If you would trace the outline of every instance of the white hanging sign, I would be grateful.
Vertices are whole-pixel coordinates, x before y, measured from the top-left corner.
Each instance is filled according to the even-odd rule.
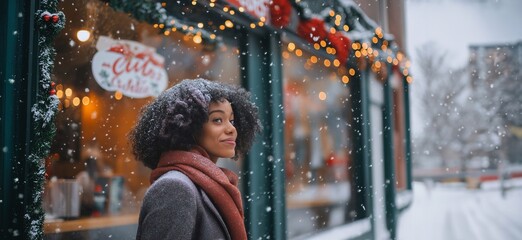
[[[92,72],[97,83],[104,89],[108,91],[119,91],[126,96],[136,98],[144,98],[150,96],[157,96],[167,87],[168,79],[167,73],[164,67],[164,58],[160,55],[156,53],[155,49],[144,45],[138,42],[127,40],[117,40],[104,36],[100,36],[96,45],[97,52],[94,56],[92,62]]]

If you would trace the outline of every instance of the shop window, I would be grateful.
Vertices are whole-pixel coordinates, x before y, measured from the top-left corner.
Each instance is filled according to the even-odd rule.
[[[136,224],[142,198],[149,185],[150,170],[135,160],[131,152],[127,136],[141,108],[163,90],[185,79],[201,78],[240,85],[240,67],[237,42],[223,38],[219,44],[207,46],[180,32],[161,33],[152,23],[139,22],[125,13],[118,12],[99,0],[75,0],[71,1],[60,1],[59,8],[67,17],[67,24],[55,41],[57,54],[52,79],[56,84],[56,94],[60,101],[56,122],[57,131],[52,143],[51,153],[46,162],[46,187],[44,205],[46,213],[45,235],[64,234],[77,232],[85,239],[108,238],[99,234],[111,234],[107,228],[123,225]],[[122,231],[118,239],[134,238],[135,231]],[[64,224],[63,220],[75,220],[74,224]],[[104,220],[87,222],[97,218]],[[90,228],[103,228],[106,230],[96,230]],[[68,236],[75,239],[79,236]]]
[[[286,201],[288,237],[292,238],[313,232],[320,231],[352,221],[357,217],[350,204],[354,201],[354,192],[352,161],[352,145],[350,137],[351,101],[349,85],[349,73],[343,68],[334,67],[331,60],[318,57],[297,48],[292,42],[284,46],[288,51],[283,51],[283,63],[284,67],[283,80],[284,88],[285,138]]]

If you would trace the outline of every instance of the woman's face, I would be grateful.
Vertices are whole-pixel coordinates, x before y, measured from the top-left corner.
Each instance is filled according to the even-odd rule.
[[[234,114],[230,102],[225,100],[221,101],[213,102],[209,105],[209,118],[207,122],[203,124],[202,131],[198,139],[198,144],[206,150],[209,155],[211,160],[215,163],[218,158],[232,158],[235,154],[235,150],[237,134],[236,128],[234,126]]]

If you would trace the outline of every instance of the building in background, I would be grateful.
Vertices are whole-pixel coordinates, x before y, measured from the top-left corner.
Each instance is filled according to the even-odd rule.
[[[469,74],[472,90],[478,93],[486,93],[482,95],[490,101],[486,104],[486,108],[491,110],[492,114],[499,116],[502,127],[504,131],[499,149],[492,158],[499,159],[506,164],[522,164],[522,160],[520,157],[522,153],[522,121],[520,117],[522,109],[520,103],[522,100],[522,70],[522,42],[515,43],[496,44],[480,45],[474,45],[470,46],[470,55]]]
[[[15,239],[42,235],[46,239],[73,238],[77,239],[134,238],[141,198],[148,187],[149,170],[134,160],[127,144],[127,134],[141,107],[165,89],[187,78],[203,78],[240,85],[252,92],[254,100],[260,109],[263,131],[250,153],[237,163],[224,159],[220,163],[240,173],[247,230],[250,238],[292,239],[309,238],[342,239],[386,239],[395,237],[397,215],[411,203],[411,163],[409,109],[409,62],[400,49],[404,47],[404,1],[355,2],[346,0],[316,1],[194,1],[112,1],[88,0],[33,2],[25,3],[9,0],[1,4],[7,25],[0,29],[3,36],[0,58],[2,77],[0,119],[3,135],[0,144],[3,148],[0,211],[1,236]],[[47,190],[41,195],[41,185]]]

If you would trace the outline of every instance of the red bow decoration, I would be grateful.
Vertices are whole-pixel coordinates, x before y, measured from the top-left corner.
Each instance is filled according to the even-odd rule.
[[[269,5],[271,21],[271,24],[276,27],[282,28],[288,25],[290,21],[292,7],[288,1],[289,0],[272,0]]]
[[[328,35],[328,39],[330,42],[332,46],[336,51],[336,60],[337,58],[342,66],[346,63],[350,50],[351,46],[351,42],[349,38],[340,32],[336,32],[334,33],[329,33]]]
[[[308,20],[304,20],[300,21],[298,27],[297,32],[301,37],[305,39],[309,42],[314,43],[319,42],[327,37],[328,33],[325,29],[325,24],[323,20],[316,18],[312,18]]]

